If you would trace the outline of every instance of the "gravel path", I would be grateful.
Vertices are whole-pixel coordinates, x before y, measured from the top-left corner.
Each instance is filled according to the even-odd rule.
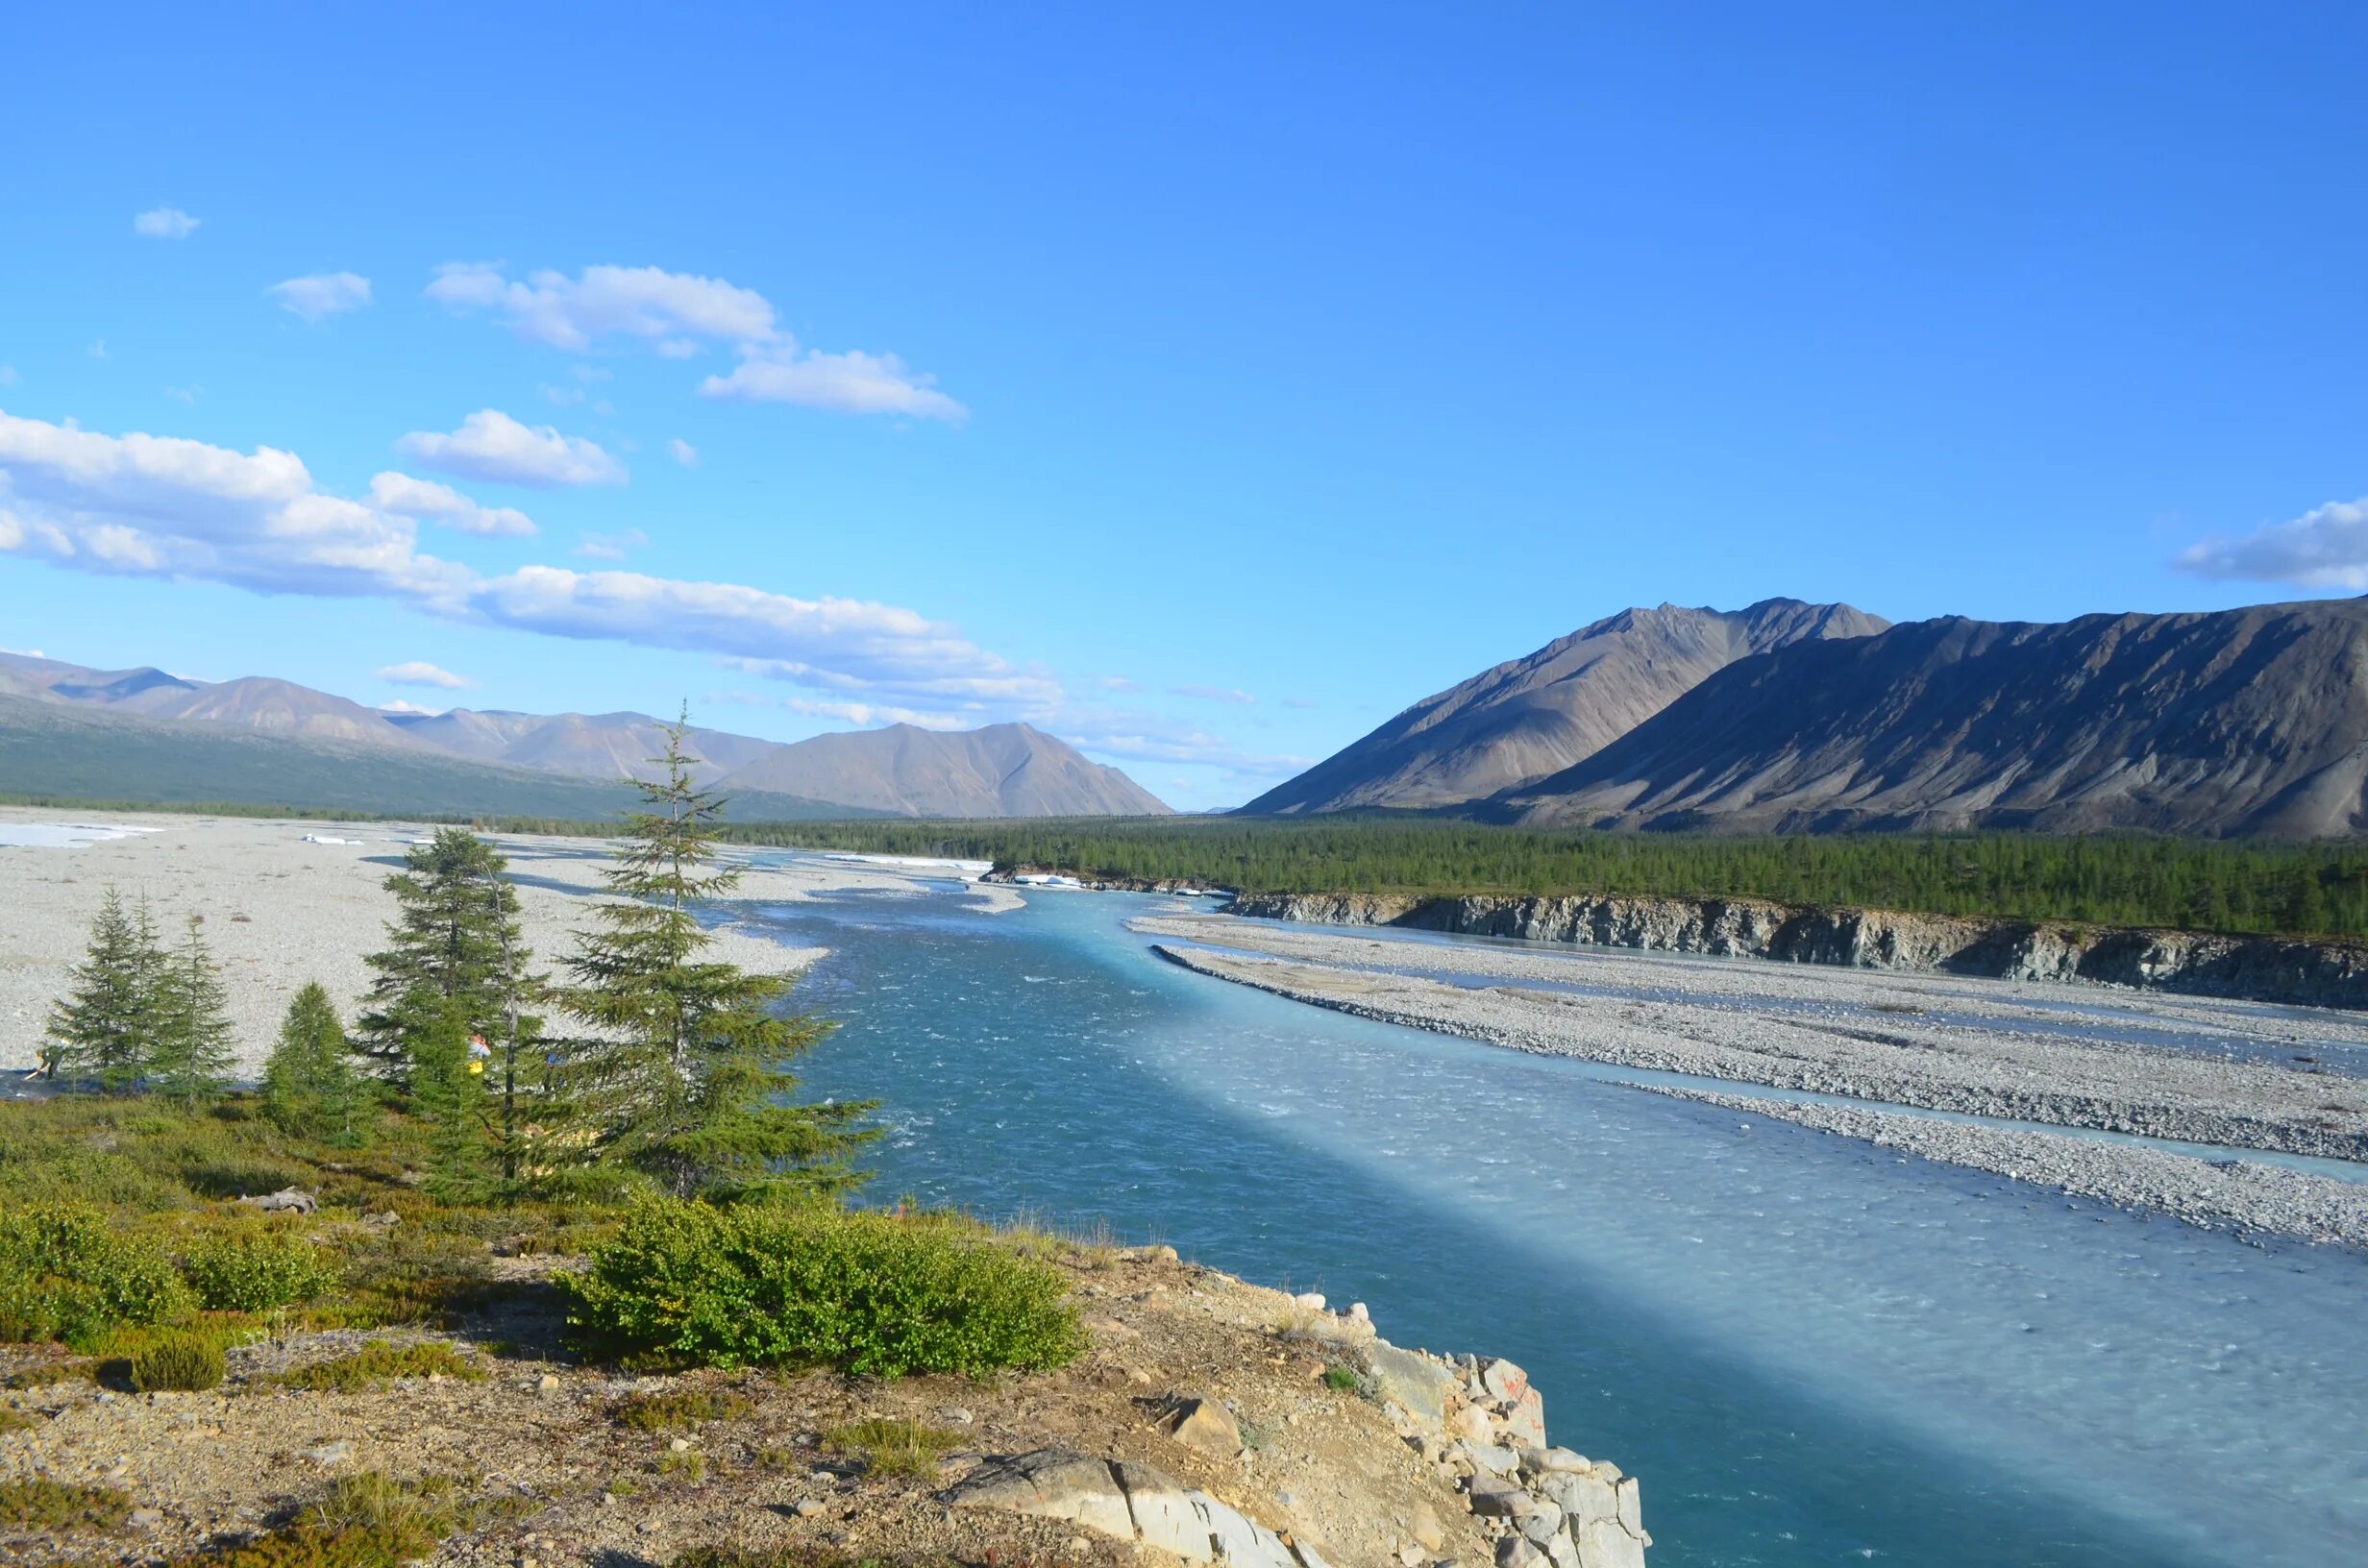
[[[88,823],[124,832],[78,847],[0,845],[0,1071],[30,1069],[46,1030],[51,1004],[70,985],[69,969],[83,955],[88,925],[108,886],[129,898],[147,897],[163,934],[175,937],[188,913],[203,915],[207,938],[223,967],[242,1075],[259,1071],[290,997],[309,979],[325,984],[348,1018],[372,978],[363,956],[382,947],[395,902],[382,885],[414,838],[430,830],[380,823],[334,823],[141,814],[79,816],[22,808],[0,808],[0,825]],[[572,948],[572,933],[589,923],[589,897],[600,894],[604,844],[592,840],[507,837],[499,841],[518,883],[526,939],[540,967],[555,968]],[[873,866],[831,862],[750,869],[740,891],[741,902],[777,904],[853,889],[923,894],[913,875]],[[718,931],[717,957],[764,973],[800,971],[824,956],[728,923]],[[999,905],[1020,901],[1006,890],[983,888],[974,895]]]

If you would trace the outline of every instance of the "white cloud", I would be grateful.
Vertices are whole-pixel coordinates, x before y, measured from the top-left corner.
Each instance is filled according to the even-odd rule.
[[[403,699],[396,699],[377,705],[377,711],[391,715],[404,715],[429,717],[437,716],[448,710],[430,707]]]
[[[448,486],[388,470],[373,477],[369,493],[370,503],[382,510],[412,518],[429,520],[473,534],[495,536],[530,536],[539,530],[525,513],[509,507],[486,507]]]
[[[712,345],[730,345],[742,357],[731,373],[705,377],[699,389],[706,397],[782,403],[839,412],[898,415],[958,422],[968,416],[964,405],[935,387],[935,377],[911,371],[896,354],[802,350],[793,334],[778,327],[776,307],[762,294],[726,281],[649,267],[589,266],[577,276],[547,269],[514,281],[501,262],[450,262],[439,268],[425,293],[456,313],[489,313],[525,338],[580,353],[607,336],[642,339],[662,358],[686,360]]]
[[[728,376],[709,375],[698,388],[703,396],[744,401],[776,402],[848,413],[889,413],[957,422],[967,417],[966,406],[935,388],[933,376],[912,373],[895,354],[798,352],[792,344],[744,350],[743,361]]]
[[[176,208],[166,206],[137,213],[133,220],[134,231],[138,236],[178,240],[187,238],[202,221]]]
[[[928,729],[958,730],[977,724],[978,716],[914,709],[893,705],[791,698],[781,699],[779,707],[805,716],[834,719],[859,725],[907,723]]]
[[[2298,587],[2359,592],[2368,589],[2368,498],[2347,502],[2331,502],[2288,522],[2265,526],[2236,539],[2214,537],[2183,551],[2174,562],[2180,570],[2213,579],[2284,582]]]
[[[647,546],[650,538],[642,529],[629,528],[612,534],[587,532],[581,535],[575,553],[591,558],[613,561],[623,560],[630,551]]]
[[[169,387],[163,388],[163,395],[185,404],[195,405],[204,390],[201,386]]]
[[[698,466],[700,455],[698,450],[688,442],[678,437],[668,440],[667,451],[678,464],[686,467]]]
[[[847,701],[1044,707],[1061,700],[1060,685],[1046,671],[1015,665],[965,640],[957,628],[903,607],[833,596],[799,597],[743,584],[672,579],[625,571],[581,572],[541,564],[492,576],[421,551],[412,515],[322,491],[296,454],[261,446],[250,454],[191,440],[136,433],[114,436],[0,413],[0,549],[71,570],[216,582],[259,592],[378,598],[460,623],[713,655],[725,663]]]
[[[369,280],[353,273],[341,272],[292,278],[270,286],[265,292],[279,301],[283,307],[308,322],[316,322],[333,314],[356,309],[372,303],[372,286]]]
[[[546,382],[538,384],[538,390],[545,399],[556,406],[570,406],[581,404],[586,401],[588,394],[580,387],[562,387]]]
[[[104,337],[96,340],[86,348],[86,352],[89,357],[101,360],[111,358]]]
[[[596,443],[584,438],[565,436],[551,427],[530,427],[498,410],[489,408],[471,413],[452,434],[419,431],[405,435],[397,448],[432,467],[485,480],[547,487],[626,483],[626,467]]]
[[[475,681],[449,672],[428,661],[413,660],[380,668],[377,672],[379,677],[393,684],[452,690],[465,689],[476,685]]]
[[[1256,697],[1239,689],[1225,688],[1200,684],[1184,684],[1168,688],[1171,695],[1240,705],[1254,705],[1258,700]]]
[[[1281,705],[1288,709],[1304,711],[1315,709],[1318,705],[1314,700],[1302,698],[1286,697],[1281,699]]]
[[[558,348],[581,351],[603,335],[625,334],[655,342],[661,352],[690,336],[736,342],[770,338],[775,332],[775,308],[761,294],[721,281],[650,267],[590,266],[575,279],[554,270],[536,271],[524,282],[506,279],[502,263],[454,263],[444,264],[426,290],[429,297],[456,311],[490,310],[522,336]]]

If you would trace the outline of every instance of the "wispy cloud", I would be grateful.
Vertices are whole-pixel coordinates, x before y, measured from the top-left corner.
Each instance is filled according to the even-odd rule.
[[[475,681],[443,669],[428,661],[413,660],[380,668],[377,672],[378,677],[393,684],[452,690],[467,689],[476,685]]]
[[[105,338],[98,338],[86,348],[86,353],[89,357],[100,360],[105,360],[111,357]]]
[[[1183,684],[1168,688],[1170,695],[1239,705],[1254,705],[1258,700],[1256,697],[1239,689],[1201,684]]]
[[[802,597],[739,583],[667,578],[623,570],[578,571],[541,563],[492,576],[420,551],[414,516],[321,490],[297,454],[262,446],[248,453],[193,440],[138,433],[112,435],[0,413],[0,550],[76,571],[216,582],[259,592],[385,600],[454,621],[532,633],[694,652],[840,701],[892,703],[940,711],[971,700],[1007,706],[1058,704],[1061,687],[1047,671],[1016,665],[966,640],[956,627],[901,606],[827,595]]]
[[[1284,708],[1302,711],[1315,709],[1319,704],[1313,700],[1302,698],[1287,697],[1280,699],[1281,704]]]
[[[2300,587],[2358,592],[2368,588],[2368,498],[2347,502],[2330,502],[2288,522],[2264,526],[2236,538],[2213,537],[2192,547],[2174,558],[2177,569],[2210,579],[2282,582]]]
[[[678,437],[668,440],[667,447],[668,454],[679,465],[685,467],[696,467],[700,459],[699,450],[686,440]]]
[[[458,429],[450,433],[416,431],[399,440],[398,448],[428,466],[480,479],[541,487],[622,484],[629,478],[624,465],[598,444],[586,438],[565,436],[552,427],[529,427],[498,409],[484,408],[469,415]]]
[[[142,237],[177,240],[185,239],[200,226],[201,220],[175,207],[161,206],[134,215],[133,226],[134,233]]]
[[[343,271],[289,279],[270,286],[265,292],[279,302],[284,308],[309,323],[369,305],[372,299],[372,286],[368,278]]]
[[[585,533],[580,536],[575,553],[591,558],[612,561],[623,560],[630,551],[646,547],[650,541],[648,535],[640,528],[629,528],[614,533]]]
[[[381,510],[411,518],[429,520],[471,534],[501,536],[531,536],[539,530],[528,515],[513,508],[484,506],[444,484],[390,471],[374,476],[369,492],[369,502]]]
[[[504,262],[446,262],[425,289],[429,298],[460,314],[486,314],[530,341],[580,354],[606,337],[640,339],[664,359],[688,359],[718,346],[731,349],[740,360],[730,372],[706,376],[698,389],[708,398],[781,403],[845,413],[896,415],[958,423],[968,415],[964,405],[936,387],[934,376],[912,370],[894,353],[829,352],[805,348],[778,323],[778,311],[761,293],[719,279],[644,266],[593,265],[576,275],[546,269],[513,280]]]
[[[21,377],[12,365],[0,362],[0,387],[13,386],[20,383]]]

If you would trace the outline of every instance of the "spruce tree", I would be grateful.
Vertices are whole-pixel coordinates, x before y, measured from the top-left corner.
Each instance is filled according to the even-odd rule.
[[[144,902],[136,919],[126,910],[116,889],[109,887],[93,920],[85,961],[73,970],[74,990],[52,1010],[51,1036],[57,1046],[53,1059],[57,1076],[93,1078],[106,1092],[124,1092],[136,1087],[145,1069],[153,1038],[160,960]]]
[[[202,937],[203,917],[192,914],[186,921],[185,940],[163,961],[158,989],[155,1030],[147,1063],[149,1080],[158,1091],[182,1101],[192,1111],[222,1092],[228,1084],[233,1064],[233,1027],[227,1014],[221,974]]]
[[[412,1110],[426,1125],[430,1157],[428,1190],[448,1204],[482,1201],[490,1188],[488,1107],[482,1059],[474,1053],[466,1005],[461,997],[440,998],[422,994],[414,1011],[429,1020],[412,1041]]]
[[[355,1047],[393,1081],[408,1083],[412,1045],[442,1019],[444,1001],[457,1002],[469,1031],[516,1050],[540,1022],[526,1012],[540,989],[528,968],[530,955],[521,940],[517,893],[506,877],[506,861],[494,847],[461,827],[447,827],[408,852],[405,870],[388,876],[384,885],[398,899],[399,917],[389,925],[390,946],[367,959],[376,975],[356,1030]]]
[[[644,809],[631,815],[604,880],[619,901],[598,906],[599,928],[581,934],[561,1005],[593,1032],[576,1050],[582,1090],[598,1125],[602,1157],[643,1172],[678,1196],[746,1197],[780,1191],[835,1192],[861,1180],[849,1164],[854,1149],[876,1134],[853,1126],[869,1104],[789,1104],[796,1083],[783,1065],[824,1039],[828,1024],[775,1011],[793,984],[785,977],[753,974],[705,956],[713,939],[698,920],[697,905],[730,894],[740,873],[715,864],[722,798],[694,785],[684,745],[687,717],[668,728],[662,778],[639,783]]]
[[[308,983],[292,1000],[264,1070],[261,1095],[267,1115],[288,1132],[349,1142],[354,1139],[364,1089],[350,1061],[348,1041],[329,993],[318,982]]]

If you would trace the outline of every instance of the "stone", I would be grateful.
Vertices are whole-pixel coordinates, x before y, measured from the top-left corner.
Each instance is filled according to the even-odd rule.
[[[160,1528],[164,1520],[160,1511],[152,1507],[140,1507],[132,1510],[127,1521],[131,1528],[145,1531]]]
[[[1365,1348],[1365,1358],[1380,1397],[1396,1403],[1411,1415],[1435,1428],[1444,1420],[1447,1391],[1456,1384],[1452,1373],[1423,1356],[1376,1340]]]
[[[1565,1516],[1559,1507],[1549,1502],[1541,1502],[1535,1511],[1518,1519],[1517,1526],[1521,1533],[1542,1548],[1553,1538],[1562,1534]]]
[[[1523,1449],[1520,1454],[1520,1465],[1524,1474],[1541,1476],[1555,1473],[1588,1473],[1591,1468],[1590,1461],[1583,1456],[1562,1447],[1533,1447]]]
[[[1507,1441],[1517,1447],[1543,1447],[1546,1441],[1546,1432],[1542,1407],[1542,1396],[1536,1388],[1524,1386],[1523,1390],[1512,1403],[1501,1419],[1501,1425]]]
[[[1477,1516],[1492,1518],[1518,1519],[1536,1511],[1542,1506],[1538,1499],[1518,1486],[1483,1475],[1473,1477],[1468,1499],[1471,1512]]]
[[[974,1413],[966,1408],[955,1407],[947,1409],[942,1414],[943,1419],[952,1425],[963,1426],[973,1425],[974,1418]]]
[[[689,1439],[679,1436],[671,1440],[669,1445],[670,1451],[678,1454],[687,1452],[691,1446]]]
[[[1204,1396],[1183,1396],[1172,1403],[1166,1428],[1169,1435],[1183,1445],[1215,1457],[1232,1457],[1244,1448],[1237,1421],[1226,1409],[1214,1399]]]
[[[1073,1451],[1048,1449],[984,1462],[946,1495],[954,1507],[986,1507],[1075,1523],[1122,1539],[1132,1538],[1135,1532],[1125,1495],[1107,1461]]]
[[[1363,1323],[1370,1323],[1369,1314],[1366,1304],[1360,1301],[1350,1303],[1346,1315],[1352,1320]]]
[[[1444,1530],[1437,1513],[1428,1503],[1418,1503],[1412,1511],[1409,1527],[1414,1539],[1429,1551],[1436,1552],[1442,1549],[1444,1543]]]
[[[1613,1487],[1592,1475],[1559,1471],[1546,1474],[1537,1482],[1540,1494],[1562,1509],[1575,1525],[1579,1522],[1618,1519],[1618,1503]]]
[[[1620,1524],[1629,1533],[1641,1537],[1643,1532],[1640,1517],[1640,1483],[1635,1477],[1625,1477],[1617,1482],[1615,1488],[1617,1504],[1617,1517]]]
[[[1608,1460],[1597,1460],[1590,1467],[1596,1478],[1608,1484],[1615,1484],[1623,1478],[1623,1473],[1617,1465]]]
[[[1574,1540],[1581,1568],[1644,1568],[1645,1561],[1642,1544],[1614,1518],[1589,1521],[1574,1527]]]
[[[555,1395],[561,1386],[560,1380],[555,1373],[545,1373],[536,1382],[536,1391],[540,1396],[549,1397]]]
[[[353,1445],[349,1440],[339,1439],[305,1451],[304,1457],[312,1462],[323,1465],[333,1465],[347,1462],[353,1457]]]
[[[1510,1449],[1464,1440],[1458,1443],[1458,1451],[1479,1471],[1502,1478],[1513,1477],[1519,1468],[1518,1457]]]
[[[1153,1467],[1122,1459],[1111,1466],[1131,1514],[1134,1531],[1146,1542],[1192,1561],[1207,1561],[1213,1554],[1210,1530],[1189,1493],[1179,1482]]]
[[[400,1215],[391,1210],[363,1215],[363,1223],[374,1227],[390,1228],[400,1224]]]
[[[802,1499],[795,1505],[794,1510],[801,1518],[812,1518],[826,1511],[828,1505],[817,1499]]]
[[[291,1187],[266,1195],[238,1198],[239,1203],[255,1207],[263,1212],[290,1212],[309,1214],[317,1212],[318,1202],[313,1195]]]
[[[1428,1560],[1425,1549],[1418,1544],[1410,1543],[1399,1550],[1395,1556],[1403,1568],[1421,1568]]]
[[[1490,1397],[1502,1404],[1511,1404],[1518,1401],[1529,1389],[1529,1382],[1525,1373],[1519,1366],[1506,1360],[1498,1359],[1485,1362],[1480,1371],[1481,1385]]]
[[[1492,1445],[1496,1435],[1495,1428],[1487,1411],[1479,1406],[1468,1404],[1459,1408],[1447,1420],[1447,1429],[1450,1434],[1476,1445]]]
[[[1507,1535],[1497,1541],[1494,1552],[1495,1568],[1542,1568],[1544,1559],[1534,1546],[1521,1535]]]
[[[1545,1544],[1544,1552],[1554,1568],[1584,1568],[1576,1547],[1568,1531],[1560,1532]]]
[[[1323,1311],[1326,1308],[1326,1298],[1321,1292],[1304,1292],[1292,1297],[1294,1305],[1302,1309],[1317,1311]]]

